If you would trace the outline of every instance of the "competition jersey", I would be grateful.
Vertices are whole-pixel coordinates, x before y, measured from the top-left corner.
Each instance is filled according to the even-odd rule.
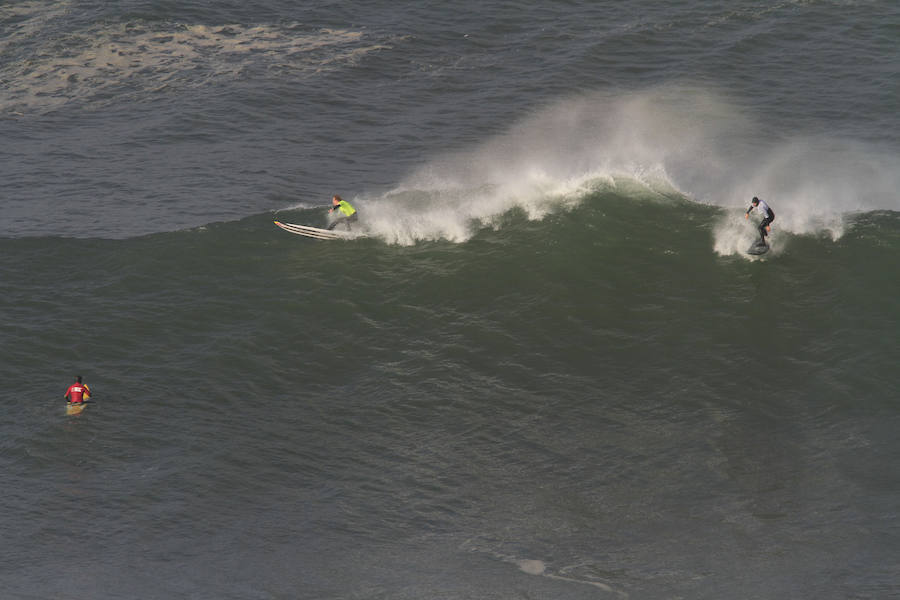
[[[347,201],[341,200],[336,208],[338,208],[344,215],[348,216],[352,216],[357,210]]]
[[[74,383],[69,387],[65,395],[71,403],[80,403],[84,401],[84,396],[90,394],[89,390],[85,384]]]
[[[761,214],[765,217],[774,216],[774,213],[766,203],[765,201],[759,200],[757,208],[760,210]]]

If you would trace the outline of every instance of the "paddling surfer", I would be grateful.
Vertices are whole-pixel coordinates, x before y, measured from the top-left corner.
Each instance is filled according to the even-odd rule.
[[[774,221],[775,217],[774,211],[769,207],[765,201],[761,200],[757,197],[753,197],[751,204],[745,214],[745,218],[749,219],[749,214],[754,208],[758,208],[764,217],[759,226],[760,240],[762,244],[767,246],[766,237],[770,228],[770,224]]]
[[[88,386],[82,383],[82,377],[79,375],[75,377],[75,381],[67,390],[64,396],[69,404],[79,404],[84,402],[90,398],[90,390]]]
[[[351,229],[350,224],[358,219],[358,214],[355,208],[348,202],[344,200],[338,195],[334,195],[332,199],[332,206],[328,213],[332,213],[337,209],[340,213],[336,219],[328,226],[327,230],[333,230],[338,224],[343,223],[346,225],[348,231]]]

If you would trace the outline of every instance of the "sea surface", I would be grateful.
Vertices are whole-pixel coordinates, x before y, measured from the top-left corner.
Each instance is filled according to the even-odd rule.
[[[0,3],[0,377],[4,383],[0,424],[0,599],[276,600],[885,599],[900,597],[900,8],[895,0],[716,1],[308,1],[27,0]],[[353,203],[361,216],[345,240],[322,241],[289,234],[272,221],[325,227],[333,193]],[[756,195],[776,211],[767,255],[748,257],[760,215],[744,215]],[[79,374],[94,392],[83,415],[66,417],[63,392]]]

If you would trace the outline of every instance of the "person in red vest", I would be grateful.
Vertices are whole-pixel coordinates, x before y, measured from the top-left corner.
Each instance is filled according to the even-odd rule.
[[[67,390],[64,396],[68,402],[73,404],[82,403],[90,397],[90,390],[88,386],[82,383],[82,378],[80,375],[75,377],[75,381]]]

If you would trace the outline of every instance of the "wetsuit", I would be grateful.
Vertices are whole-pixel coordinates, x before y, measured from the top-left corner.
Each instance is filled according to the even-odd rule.
[[[758,200],[758,204],[755,206],[751,204],[747,211],[746,211],[748,215],[754,208],[758,208],[764,217],[759,226],[760,238],[764,244],[766,242],[767,230],[766,228],[775,220],[775,212],[762,200]]]
[[[350,229],[350,223],[354,222],[359,218],[356,209],[351,204],[344,200],[341,200],[337,205],[333,206],[332,210],[337,209],[342,213],[327,229],[332,230],[340,223],[345,223],[349,231]]]

